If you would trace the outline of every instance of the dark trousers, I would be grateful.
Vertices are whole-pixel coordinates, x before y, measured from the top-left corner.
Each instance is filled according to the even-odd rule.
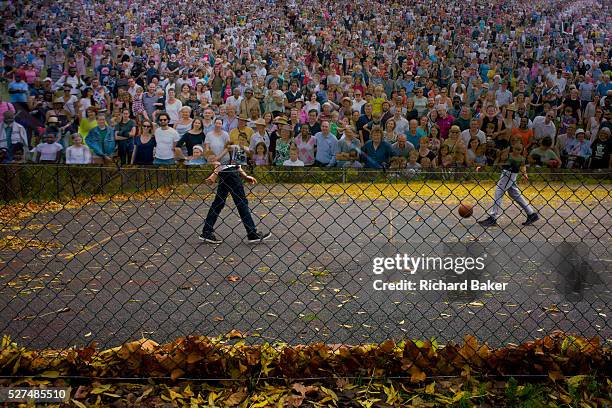
[[[228,170],[219,172],[219,184],[217,189],[215,198],[208,212],[203,229],[203,235],[207,235],[214,232],[214,226],[221,212],[225,205],[228,194],[231,194],[247,233],[248,238],[252,236],[256,233],[256,228],[250,212],[242,181],[238,172],[234,170]]]
[[[122,140],[118,142],[118,154],[122,165],[129,164],[131,163],[131,161],[133,150],[133,140]]]

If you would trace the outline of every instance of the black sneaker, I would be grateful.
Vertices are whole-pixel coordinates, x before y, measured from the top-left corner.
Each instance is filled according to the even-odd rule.
[[[271,232],[264,233],[258,232],[257,231],[254,235],[247,237],[247,238],[248,243],[256,243],[261,242],[268,239],[272,236]]]
[[[533,213],[533,214],[528,215],[526,221],[522,223],[523,226],[527,226],[532,225],[532,224],[540,219],[539,215],[537,213]]]
[[[208,234],[201,234],[198,238],[203,241],[212,244],[218,244],[222,243],[222,240],[219,239],[212,233]]]
[[[490,216],[489,217],[483,220],[478,221],[478,224],[485,228],[490,227],[497,226],[496,220]]]

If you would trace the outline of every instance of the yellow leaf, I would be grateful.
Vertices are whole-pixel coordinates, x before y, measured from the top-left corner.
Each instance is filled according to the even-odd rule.
[[[71,399],[71,402],[76,406],[79,408],[87,408],[87,406],[81,402],[74,399]]]
[[[456,393],[452,400],[453,403],[456,402],[460,401],[464,396],[465,395],[465,391],[461,391],[457,393]]]
[[[334,402],[336,402],[338,401],[338,397],[337,396],[333,391],[322,386],[321,385],[320,389],[323,393],[330,397]]]
[[[173,401],[177,399],[182,399],[183,397],[182,395],[176,392],[171,389],[169,389],[169,395],[170,397]]]
[[[383,386],[383,390],[387,397],[386,403],[392,405],[393,405],[397,402],[398,398],[398,393],[394,388],[392,384],[391,383],[390,387]]]
[[[219,396],[219,394],[217,394],[214,392],[210,392],[210,393],[208,396],[208,405],[211,406],[215,406],[215,401]]]
[[[107,391],[111,389],[112,385],[110,384],[103,384],[105,385],[101,385],[95,388],[91,391],[91,394],[100,394]]]
[[[431,395],[435,393],[435,382],[433,382],[429,384],[425,387],[425,393]]]
[[[59,377],[60,373],[57,371],[45,371],[39,376],[44,377],[51,378],[55,378]]]
[[[572,377],[567,380],[568,385],[569,385],[576,388],[577,387],[579,387],[581,383],[582,383],[589,377],[586,375],[577,375]]]

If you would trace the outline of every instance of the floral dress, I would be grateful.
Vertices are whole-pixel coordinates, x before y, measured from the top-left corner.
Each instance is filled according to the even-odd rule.
[[[276,143],[276,149],[274,163],[277,166],[282,166],[285,161],[289,159],[290,155],[289,154],[289,150],[290,146],[289,141],[283,141],[282,139],[278,139]]]

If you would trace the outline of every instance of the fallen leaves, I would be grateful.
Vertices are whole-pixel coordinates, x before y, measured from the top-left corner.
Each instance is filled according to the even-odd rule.
[[[529,395],[529,383],[534,377],[547,384],[546,393],[536,393],[553,401],[567,403],[579,396],[589,406],[604,406],[606,396],[603,385],[597,392],[593,372],[606,377],[612,358],[612,351],[597,338],[588,339],[555,332],[540,339],[522,344],[494,349],[467,334],[462,344],[438,345],[435,340],[387,340],[379,344],[350,345],[317,343],[306,345],[294,345],[259,343],[247,345],[247,336],[235,329],[223,336],[216,337],[192,336],[178,338],[172,342],[163,344],[144,338],[99,352],[93,343],[86,347],[61,350],[27,350],[4,336],[0,350],[0,376],[18,376],[29,381],[64,381],[65,376],[96,377],[100,382],[78,387],[71,397],[75,406],[108,405],[121,400],[132,406],[156,406],[167,402],[177,406],[204,406],[227,407],[236,406],[265,407],[338,406],[388,407],[413,405],[434,407],[451,405],[470,406],[476,403],[485,406],[519,406],[521,399]],[[104,378],[157,377],[178,385],[104,383]],[[490,378],[505,378],[513,374],[520,374],[526,385],[486,380]],[[214,386],[207,382],[186,383],[185,378],[214,379],[232,379],[222,385]],[[316,383],[306,382],[307,377],[328,379]],[[253,384],[249,391],[243,386],[237,386],[245,382]],[[499,403],[509,397],[508,404]],[[351,382],[356,378],[369,380]],[[391,381],[384,378],[400,379]]]
[[[87,205],[97,203],[106,203],[111,200],[117,202],[132,200],[166,199],[173,195],[173,189],[168,187],[162,187],[154,190],[142,192],[136,192],[128,194],[102,194],[90,195],[76,198],[72,197],[61,201],[56,201],[36,202],[32,201],[7,205],[0,207],[0,222],[6,224],[26,219],[32,218],[40,214],[57,212],[64,209],[81,209]]]
[[[610,382],[592,375],[578,375],[563,381],[540,381],[536,383],[532,379],[518,380],[511,378],[504,381],[484,379],[445,378],[425,384],[410,384],[400,379],[387,380],[373,379],[366,381],[329,378],[316,381],[300,382],[268,381],[254,382],[252,388],[229,381],[223,384],[183,380],[170,383],[151,380],[147,383],[96,380],[89,385],[69,388],[72,405],[79,407],[102,406],[171,406],[184,407],[205,406],[222,408],[231,407],[284,407],[293,408],[319,406],[386,408],[416,406],[420,407],[471,406],[491,407],[506,406],[557,406],[561,403],[579,407],[589,407],[610,406],[608,391]],[[0,379],[0,387],[34,386],[67,387],[64,379],[43,382],[31,379],[14,380]]]
[[[45,249],[43,250],[62,247],[57,243],[47,241],[43,241],[32,238],[26,238],[13,235],[7,235],[4,237],[0,238],[0,249],[3,250],[13,250],[11,251],[19,252],[25,249]]]

